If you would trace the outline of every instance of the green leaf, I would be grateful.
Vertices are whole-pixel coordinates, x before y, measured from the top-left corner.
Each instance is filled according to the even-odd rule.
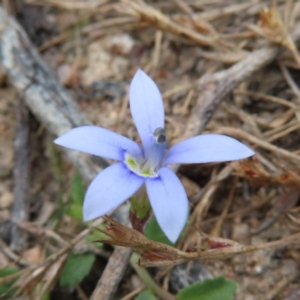
[[[146,224],[144,232],[146,236],[147,237],[152,240],[169,245],[174,245],[169,240],[161,229],[154,215],[152,215],[148,223]]]
[[[4,296],[5,295],[8,297],[12,297],[14,294],[14,290],[12,290],[9,292],[8,292],[11,287],[16,280],[16,278],[2,283],[0,286],[0,296]],[[0,269],[0,278],[3,278],[10,275],[14,274],[18,272],[18,269],[10,266],[8,267],[7,267]]]
[[[73,176],[72,178],[70,192],[69,201],[67,210],[67,214],[72,217],[80,221],[82,221],[82,206],[84,197],[85,189],[83,181],[80,175],[76,172]]]
[[[72,287],[74,287],[82,281],[90,272],[95,260],[95,255],[93,254],[87,254],[77,255],[71,254],[68,258],[68,259],[60,277],[60,285],[63,287],[67,286]]]
[[[67,208],[67,214],[71,217],[77,220],[82,221],[83,215],[82,209],[82,205],[72,204],[70,204]]]
[[[85,191],[85,189],[83,181],[80,175],[77,172],[73,175],[71,183],[70,200],[73,204],[80,204],[82,205],[84,197]]]
[[[90,234],[86,236],[86,240],[91,243],[92,243],[99,248],[103,248],[103,243],[97,242],[95,244],[95,241],[103,239],[107,239],[108,237],[108,236],[101,232],[96,229],[90,233]],[[106,224],[100,224],[97,228],[101,229],[105,229],[106,228]]]
[[[235,292],[238,286],[236,282],[228,280],[222,276],[221,277],[217,277],[213,279],[208,279],[203,282],[197,282],[191,285],[184,288],[179,292],[177,296],[177,300],[232,300]]]
[[[138,296],[133,299],[135,300],[158,300],[152,292],[148,290],[147,290],[145,291],[144,291],[138,295]]]

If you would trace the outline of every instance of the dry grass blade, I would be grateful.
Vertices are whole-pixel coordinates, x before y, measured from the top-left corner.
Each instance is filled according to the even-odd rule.
[[[268,171],[262,166],[258,160],[252,159],[251,161],[247,160],[237,163],[233,163],[233,166],[238,175],[245,178],[254,185],[269,184],[279,186],[283,186],[291,188],[295,188],[299,187],[300,181],[300,177],[298,173],[298,168],[294,171],[288,168],[277,171],[272,170]]]
[[[275,196],[274,189],[270,195],[269,195],[259,203],[255,205],[252,205],[248,207],[244,208],[228,214],[225,217],[225,219],[232,219],[239,216],[240,217],[248,214],[252,211],[261,208],[271,200]],[[219,216],[204,221],[200,223],[198,227],[201,228],[204,226],[213,222],[216,222],[219,218]]]
[[[279,195],[279,196],[275,198],[275,203],[273,204],[273,208],[271,217],[267,218],[262,224],[253,230],[251,232],[252,235],[256,235],[269,228],[279,219],[280,215],[286,213],[295,206],[298,201],[300,194],[299,190],[296,190],[292,189],[288,191]]]
[[[288,101],[287,100],[272,96],[260,93],[250,91],[240,90],[236,89],[238,90],[234,90],[234,93],[238,95],[244,95],[249,96],[254,98],[273,102],[288,107],[295,109],[298,107],[293,103]]]
[[[228,127],[223,127],[219,129],[218,128],[217,133],[233,136],[239,139],[244,140],[245,140],[258,146],[266,150],[273,152],[273,154],[277,156],[287,160],[293,163],[293,162],[300,163],[300,158],[299,156],[288,151],[271,144],[256,137],[240,129]]]
[[[291,51],[294,57],[298,64],[300,63],[300,58],[295,44],[289,33],[289,29],[287,25],[283,23],[281,15],[277,6],[274,5],[260,13],[260,22],[259,24],[260,28],[253,26],[248,26],[259,34],[263,36],[273,42],[280,44],[284,46]]]
[[[19,264],[23,266],[27,266],[27,263],[23,260],[16,254],[11,250],[9,246],[7,246],[5,242],[4,242],[2,238],[0,238],[0,242],[1,252],[6,256],[12,261],[18,262]]]
[[[237,178],[235,178],[235,180],[230,191],[225,207],[222,212],[221,216],[218,219],[214,225],[213,229],[210,231],[210,235],[215,236],[220,236],[222,225],[231,205],[233,200],[236,187],[237,183]]]
[[[300,243],[300,232],[289,237],[279,240],[258,245],[242,245],[230,240],[213,237],[204,234],[204,237],[209,240],[210,245],[214,245],[212,249],[205,250],[201,250],[194,252],[185,252],[167,245],[150,240],[137,231],[128,227],[126,227],[118,223],[106,216],[104,219],[107,223],[106,229],[97,229],[101,232],[106,234],[109,237],[98,241],[131,248],[142,252],[141,258],[139,262],[140,266],[145,267],[166,266],[170,266],[188,261],[195,260],[204,262],[207,261],[224,259],[232,257],[239,254],[251,252],[262,249],[276,247],[283,247],[295,243]]]
[[[247,57],[226,70],[211,74],[204,75],[198,82],[197,88],[198,94],[198,99],[189,119],[183,135],[185,138],[199,134],[211,118],[217,107],[224,98],[227,95],[244,80],[248,78],[257,71],[272,61],[282,50],[282,48],[278,46],[269,46],[255,51]],[[293,33],[294,40],[298,40],[300,37],[300,23],[298,23]]]
[[[40,263],[28,266],[23,270],[15,274],[1,279],[0,282],[5,282],[15,278],[19,277],[12,287],[13,288],[17,288],[16,294],[20,294],[25,291],[27,294],[31,294],[38,283],[44,282],[45,284],[39,292],[41,297],[46,290],[52,287],[56,282],[61,271],[68,256],[76,245],[78,243],[88,234],[89,234],[94,227],[91,227],[84,230],[74,237],[71,242],[63,247],[58,251],[50,256]],[[98,219],[93,222],[94,226],[100,225],[103,221],[102,219]],[[55,235],[51,234],[51,236],[57,238],[57,236],[60,242],[64,240],[56,234]]]
[[[216,38],[206,36],[186,27],[180,25],[172,21],[170,18],[154,8],[143,3],[135,1],[122,0],[122,4],[123,3],[127,5],[134,10],[134,12],[138,14],[142,20],[146,21],[158,28],[164,30],[168,31],[177,35],[187,37],[193,41],[198,43],[202,45],[211,46],[216,46]]]
[[[54,6],[65,9],[70,10],[91,10],[95,9],[108,2],[110,1],[108,0],[100,0],[91,2],[81,1],[69,1],[49,0],[38,1],[34,0],[26,0],[27,5],[28,4],[35,5],[47,5]]]
[[[242,11],[247,9],[256,4],[256,1],[249,1],[249,3],[235,4],[231,5],[227,7],[214,9],[200,13],[198,18],[202,18],[206,20],[212,20],[217,19],[221,17],[223,17],[227,15],[238,13]]]
[[[243,50],[224,52],[211,52],[205,51],[201,49],[197,49],[197,51],[200,55],[200,56],[210,60],[213,60],[222,62],[228,64],[236,63],[246,58],[249,54],[249,52]]]
[[[119,246],[128,247],[138,250],[144,251],[148,249],[160,251],[162,248],[167,250],[175,256],[177,252],[176,249],[170,246],[151,241],[141,233],[135,230],[125,226],[115,221],[111,218],[107,216],[102,217],[106,222],[106,228],[104,229],[94,228],[109,237],[99,240],[94,241],[97,242],[103,242]]]

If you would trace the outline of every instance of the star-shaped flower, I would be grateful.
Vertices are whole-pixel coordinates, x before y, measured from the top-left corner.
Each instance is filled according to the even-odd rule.
[[[131,83],[130,90],[130,109],[142,142],[143,149],[136,142],[109,130],[94,126],[83,126],[71,130],[54,141],[58,145],[119,161],[105,169],[96,176],[88,188],[85,197],[83,207],[84,220],[88,221],[104,215],[128,199],[144,184],[155,216],[160,226],[170,241],[175,242],[186,223],[188,215],[188,201],[186,193],[180,181],[176,175],[167,165],[174,164],[221,162],[242,159],[252,156],[254,152],[242,143],[230,137],[216,134],[207,134],[193,137],[177,144],[166,151],[167,143],[166,133],[164,129],[164,108],[160,92],[153,80],[141,70],[138,70]]]

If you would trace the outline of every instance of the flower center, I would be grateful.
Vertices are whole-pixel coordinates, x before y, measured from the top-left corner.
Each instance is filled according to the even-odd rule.
[[[153,133],[153,144],[149,152],[149,154],[143,162],[138,162],[136,158],[125,152],[125,157],[124,162],[129,169],[136,174],[143,177],[148,177],[153,178],[158,177],[157,172],[161,167],[167,144],[167,141],[165,129],[158,127]]]

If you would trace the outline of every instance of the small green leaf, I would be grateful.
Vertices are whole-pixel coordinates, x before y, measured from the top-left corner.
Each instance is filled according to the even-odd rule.
[[[221,276],[222,277],[217,277],[213,279],[208,279],[203,282],[197,282],[191,285],[184,288],[179,292],[177,296],[177,300],[232,300],[235,292],[238,286],[236,282],[228,280]]]
[[[138,295],[138,296],[133,299],[135,300],[158,300],[151,291],[147,290],[145,291],[144,291]]]
[[[72,204],[67,207],[67,214],[71,217],[77,220],[82,221],[83,218],[82,205]]]
[[[85,189],[83,181],[80,175],[76,172],[73,176],[72,178],[70,191],[70,195],[67,210],[67,214],[72,217],[80,221],[82,221],[82,205],[84,197]]]
[[[93,254],[87,254],[77,255],[71,254],[68,258],[68,259],[60,277],[60,285],[63,287],[67,286],[72,287],[74,287],[82,281],[90,272],[95,260],[95,255]]]
[[[83,202],[85,190],[84,184],[82,179],[80,175],[76,172],[72,177],[70,195],[70,201],[74,204],[82,204]]]
[[[146,224],[144,232],[145,232],[146,237],[147,237],[152,240],[169,245],[173,245],[169,240],[161,229],[154,215],[152,215],[148,223]]]
[[[96,229],[90,233],[90,234],[86,236],[86,240],[91,243],[92,243],[99,248],[103,248],[103,243],[99,242],[94,242],[98,240],[107,239],[108,237],[108,236],[101,232]],[[100,224],[97,228],[101,229],[105,229],[106,228],[106,224]]]
[[[9,292],[8,292],[13,284],[16,280],[17,279],[13,279],[2,283],[0,286],[0,296],[4,296],[5,295],[8,297],[12,297],[14,294],[14,290],[12,290]],[[8,267],[7,267],[0,269],[0,278],[3,278],[10,275],[17,273],[19,271],[15,268],[10,266]]]

